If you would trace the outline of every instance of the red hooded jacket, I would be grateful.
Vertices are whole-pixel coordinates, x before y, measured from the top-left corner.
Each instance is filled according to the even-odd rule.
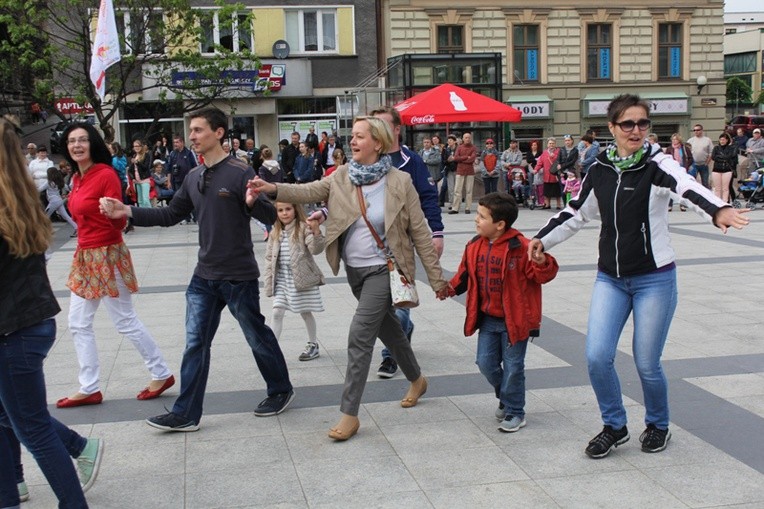
[[[546,261],[542,266],[528,260],[527,250],[529,242],[518,230],[511,228],[492,244],[486,237],[476,236],[467,244],[463,257],[457,272],[450,282],[452,296],[467,292],[467,314],[464,326],[465,336],[471,336],[478,328],[485,304],[480,300],[490,293],[487,289],[478,289],[477,260],[482,256],[487,261],[482,264],[488,273],[491,263],[501,263],[501,290],[503,297],[499,302],[488,302],[488,309],[496,307],[494,315],[504,317],[510,343],[527,340],[529,336],[538,337],[542,315],[542,299],[541,284],[551,281],[557,274],[559,267],[554,257],[546,253]],[[483,281],[491,281],[486,276]]]

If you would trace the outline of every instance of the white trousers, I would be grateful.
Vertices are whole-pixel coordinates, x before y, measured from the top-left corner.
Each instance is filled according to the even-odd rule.
[[[119,296],[115,298],[109,296],[89,301],[72,293],[71,298],[68,320],[80,367],[79,375],[80,393],[89,394],[99,391],[100,367],[93,325],[95,313],[102,301],[118,332],[124,335],[131,341],[142,357],[145,365],[151,374],[152,380],[164,380],[171,375],[158,346],[144,325],[137,317],[130,292],[125,285],[118,270],[115,270],[115,274]]]

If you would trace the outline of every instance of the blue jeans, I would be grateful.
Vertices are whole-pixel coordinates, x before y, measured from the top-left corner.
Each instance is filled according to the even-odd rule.
[[[499,180],[498,176],[492,177],[483,176],[482,180],[483,182],[485,194],[491,193],[492,192],[496,192],[498,189],[498,180]]]
[[[632,349],[636,368],[641,381],[646,412],[644,424],[653,424],[660,429],[668,429],[669,418],[667,382],[660,360],[677,303],[676,269],[671,270],[618,278],[599,272],[594,285],[588,321],[588,333],[586,343],[586,354],[590,380],[597,398],[604,424],[619,429],[627,423],[627,415],[623,404],[620,384],[614,365],[618,342],[628,316],[633,313],[634,331]]]
[[[47,407],[43,362],[55,340],[56,326],[52,318],[0,338],[0,427],[12,427],[15,434],[34,457],[59,501],[59,508],[86,508],[87,506],[70,454],[75,451],[77,456],[85,448],[86,440],[49,415]],[[0,507],[13,507],[19,504],[13,446],[6,433],[0,439]]]
[[[480,371],[494,388],[497,397],[504,406],[506,414],[524,418],[525,414],[525,381],[524,362],[528,340],[519,341],[513,345],[510,344],[504,319],[484,316],[479,327],[476,362]]]
[[[414,326],[413,322],[410,317],[410,309],[404,308],[395,308],[395,312],[396,316],[400,322],[401,327],[406,335],[410,343],[410,338],[413,331]],[[392,354],[386,346],[381,353],[383,359],[393,358]]]
[[[226,305],[239,324],[250,347],[261,374],[267,385],[267,396],[289,392],[292,388],[285,360],[276,338],[260,311],[258,281],[207,280],[194,275],[189,284],[186,294],[186,343],[181,366],[181,385],[180,392],[172,411],[198,424],[203,412],[203,403],[209,371],[211,345],[220,322],[221,312]]]
[[[694,177],[699,174],[701,178],[701,182],[704,187],[709,188],[709,169],[708,165],[700,165],[693,163],[690,170],[688,173]]]

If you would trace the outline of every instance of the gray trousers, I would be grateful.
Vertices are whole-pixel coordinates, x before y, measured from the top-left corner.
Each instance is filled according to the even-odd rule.
[[[413,382],[421,376],[421,371],[415,356],[392,306],[388,269],[386,265],[356,268],[346,266],[347,278],[354,296],[358,299],[358,305],[352,319],[348,336],[348,360],[345,380],[340,409],[342,413],[354,416],[358,414],[362,396],[370,368],[375,341],[378,336],[391,352],[407,379]]]

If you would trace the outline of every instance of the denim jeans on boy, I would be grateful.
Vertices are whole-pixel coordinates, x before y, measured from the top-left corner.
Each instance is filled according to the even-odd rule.
[[[55,340],[56,329],[54,319],[49,319],[0,338],[0,426],[7,427],[12,426],[16,435],[34,457],[59,501],[59,508],[82,508],[87,506],[75,469],[70,456],[73,451],[78,456],[86,444],[86,440],[50,416],[47,407],[43,362]],[[5,435],[0,442],[0,507],[13,507],[19,505],[15,462],[13,458],[12,447]]]
[[[506,414],[523,418],[525,414],[525,384],[524,361],[528,340],[518,341],[515,345],[510,345],[505,323],[503,318],[484,316],[479,328],[476,363],[480,371],[494,388],[498,397],[505,408]]]
[[[268,396],[284,393],[292,390],[285,359],[275,336],[260,311],[258,280],[246,281],[206,280],[194,274],[186,292],[186,344],[181,366],[181,383],[180,394],[175,403],[172,412],[183,416],[199,424],[203,411],[203,403],[209,371],[211,345],[220,321],[221,312],[226,305],[239,324],[250,347],[261,374],[267,385]]]
[[[492,192],[496,192],[498,189],[498,180],[499,180],[498,176],[492,177],[483,176],[482,181],[483,179],[484,191],[486,195]]]
[[[404,308],[395,308],[395,312],[396,316],[400,322],[401,327],[409,340],[411,336],[414,326],[413,322],[410,317],[410,309]],[[388,348],[384,347],[381,353],[383,360],[389,358],[393,358]]]
[[[627,415],[623,404],[620,384],[614,365],[618,342],[629,315],[633,313],[634,331],[632,349],[635,365],[641,381],[646,412],[644,424],[653,424],[660,429],[667,429],[669,421],[667,382],[660,360],[677,303],[676,268],[641,275],[616,278],[599,271],[594,285],[588,321],[588,333],[586,343],[586,354],[590,379],[597,398],[604,424],[619,429],[627,423]]]

